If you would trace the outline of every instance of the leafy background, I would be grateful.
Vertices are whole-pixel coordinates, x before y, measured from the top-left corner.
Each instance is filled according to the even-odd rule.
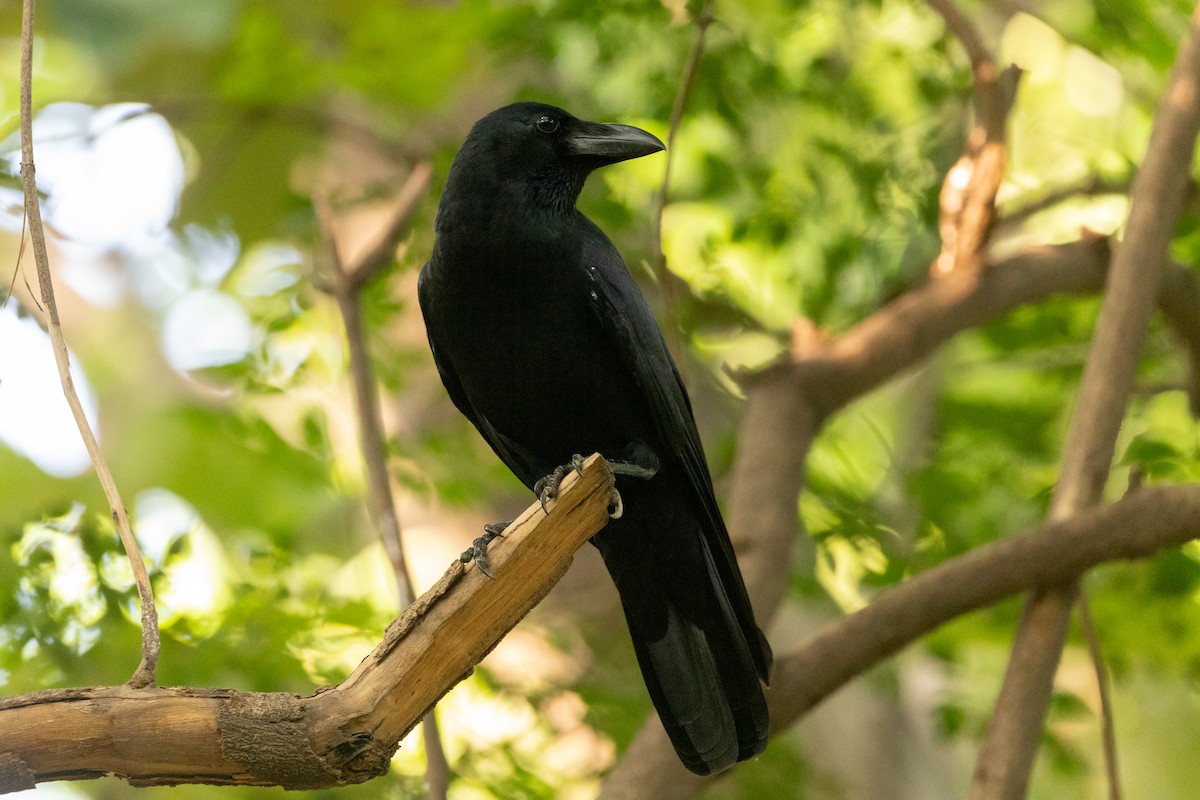
[[[509,517],[529,499],[446,401],[431,365],[414,299],[415,275],[430,248],[435,201],[455,148],[478,115],[515,98],[556,102],[587,118],[623,120],[664,136],[698,11],[677,0],[299,3],[294,0],[115,0],[42,2],[34,79],[39,159],[67,337],[94,399],[94,416],[149,558],[164,625],[162,683],[304,692],[342,678],[370,649],[397,606],[386,560],[367,519],[341,325],[333,302],[313,286],[326,269],[310,202],[315,185],[336,187],[348,246],[369,238],[389,197],[418,159],[432,159],[435,178],[391,269],[365,296],[409,558],[426,587],[487,520]],[[836,334],[923,278],[937,250],[937,194],[972,119],[967,61],[936,15],[919,2],[720,2],[677,139],[662,241],[672,272],[687,285],[675,318],[685,345],[684,361],[719,490],[735,456],[740,393],[727,370],[760,367],[782,351],[798,316]],[[1041,520],[1098,305],[1096,299],[1055,299],[959,337],[922,368],[843,411],[824,431],[811,456],[799,510],[817,557],[795,564],[792,593],[770,634],[782,646],[916,571]],[[3,691],[122,682],[136,665],[135,593],[100,494],[55,403],[29,401],[36,387],[53,397],[49,352],[29,317],[30,259],[17,263],[20,223],[15,135],[3,141],[1,244],[16,293],[0,316],[0,676]],[[1190,9],[1181,2],[1050,0],[1044,3],[963,4],[1001,58],[1024,69],[1010,124],[1010,170],[999,197],[1003,216],[1062,189],[1092,186],[998,229],[998,249],[1074,239],[1082,228],[1116,233],[1127,211],[1125,192]],[[594,555],[586,552],[551,598],[440,706],[457,798],[588,798],[649,709],[611,590]],[[857,683],[713,792],[722,797],[889,798],[961,797],[1006,659],[1017,600],[955,621]],[[1193,798],[1195,749],[1200,742],[1200,549],[1192,544],[1143,564],[1103,567],[1087,583],[1113,672],[1121,767],[1136,797]],[[1182,388],[1186,366],[1167,330],[1154,328],[1121,441],[1114,497],[1136,463],[1153,482],[1200,478],[1200,440]],[[1103,792],[1095,681],[1077,634],[1065,653],[1032,798],[1091,798]],[[664,165],[660,155],[597,173],[580,203],[613,237],[656,306],[649,219]],[[421,796],[422,744],[414,735],[383,779],[314,796]],[[0,5],[0,137],[16,131],[18,8]],[[216,796],[208,787],[137,790],[106,780],[36,789],[44,797]],[[1200,239],[1194,203],[1172,244],[1176,259],[1194,261]],[[275,790],[225,788],[220,796],[266,796]]]

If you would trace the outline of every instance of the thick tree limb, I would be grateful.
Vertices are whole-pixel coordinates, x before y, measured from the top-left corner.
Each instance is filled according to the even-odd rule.
[[[986,323],[1022,305],[1059,293],[1096,292],[1103,286],[1108,249],[1104,239],[1091,238],[1068,245],[1035,248],[980,270],[958,270],[897,299],[840,337],[797,336],[790,360],[744,379],[747,397],[738,435],[739,455],[734,464],[729,520],[731,535],[759,622],[765,626],[786,593],[791,571],[779,565],[793,565],[797,546],[801,552],[799,569],[811,569],[813,550],[800,533],[795,501],[801,489],[807,453],[829,414],[918,362],[959,332]],[[682,786],[700,787],[679,764],[656,718],[650,718],[602,786],[601,798],[657,798]]]
[[[881,594],[871,605],[826,627],[799,649],[778,659],[772,679],[773,724],[777,730],[789,725],[853,677],[946,622],[972,610],[982,608],[1031,587],[1059,585],[1100,564],[1112,561],[1144,558],[1200,536],[1200,485],[1140,489],[1118,502],[977,549],[939,565]]]
[[[137,785],[204,783],[319,788],[361,782],[384,773],[399,741],[452,686],[462,679],[565,573],[574,552],[606,524],[613,476],[599,455],[586,460],[582,476],[569,475],[548,516],[537,502],[528,508],[492,547],[491,564],[495,582],[456,560],[438,583],[388,628],[383,641],[344,682],[306,697],[283,693],[251,693],[224,689],[99,687],[35,692],[0,700],[0,792],[15,791],[46,780],[77,780],[115,774]]]
[[[1130,213],[1122,246],[1115,250],[1093,344],[1085,368],[1078,402],[1068,433],[1061,472],[1052,500],[1049,519],[1062,520],[1100,502],[1151,315],[1158,296],[1171,238],[1185,201],[1200,122],[1200,9],[1197,5],[1190,28],[1183,41],[1155,119],[1146,156],[1132,184]],[[1075,581],[1032,594],[1018,629],[1007,672],[981,745],[970,796],[971,800],[1020,800],[1025,797],[1072,608],[1079,592]]]
[[[774,369],[801,373],[805,393],[823,418],[925,358],[954,335],[992,321],[1024,305],[1055,295],[1097,292],[1103,286],[1108,249],[1107,239],[1088,237],[1066,245],[1034,247],[979,270],[958,271],[904,294],[838,338],[825,340],[792,355],[792,360]]]

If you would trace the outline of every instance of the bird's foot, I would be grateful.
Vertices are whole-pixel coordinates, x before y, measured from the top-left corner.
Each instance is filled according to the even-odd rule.
[[[460,555],[459,560],[464,564],[474,561],[478,569],[488,578],[495,579],[491,571],[487,548],[491,541],[497,538],[503,538],[503,532],[512,522],[511,520],[502,522],[484,524],[484,534],[474,540],[471,547]]]
[[[611,491],[608,507],[608,515],[610,519],[619,519],[623,514],[623,502],[620,493],[614,487]]]
[[[534,491],[540,501],[544,512],[548,514],[548,504],[557,499],[560,486],[568,473],[572,470],[582,476],[584,459],[580,454],[574,454],[569,463],[555,468],[551,473],[538,480],[534,486]]]

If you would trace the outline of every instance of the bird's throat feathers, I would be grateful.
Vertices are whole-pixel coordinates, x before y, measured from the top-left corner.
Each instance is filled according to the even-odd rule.
[[[567,217],[574,209],[587,177],[587,172],[580,169],[575,164],[567,165],[559,163],[548,165],[529,179],[527,192],[535,205],[549,212]]]
[[[536,172],[505,174],[500,170],[457,169],[458,162],[451,171],[436,218],[436,229],[439,236],[452,235],[466,227],[477,230],[491,228],[499,219],[537,219],[545,224],[568,221],[573,215],[576,203],[588,175],[573,164],[554,163],[542,165]]]

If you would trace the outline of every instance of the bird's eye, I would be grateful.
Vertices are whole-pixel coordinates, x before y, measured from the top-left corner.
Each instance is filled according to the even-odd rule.
[[[546,134],[551,134],[558,130],[559,126],[559,122],[551,116],[542,116],[536,121],[536,126],[539,131]]]

